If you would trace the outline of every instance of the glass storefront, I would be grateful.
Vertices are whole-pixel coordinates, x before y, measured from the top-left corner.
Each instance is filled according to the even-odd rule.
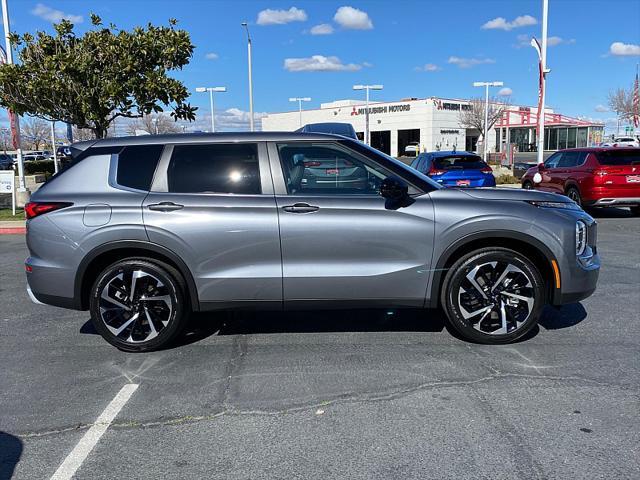
[[[591,126],[583,127],[573,126],[565,127],[555,126],[545,127],[545,137],[544,142],[546,150],[554,151],[569,148],[581,148],[595,146],[602,142],[603,134],[603,126]],[[507,141],[512,145],[516,145],[517,151],[522,152],[537,151],[536,131],[535,128],[527,127],[516,127],[509,129],[508,141],[506,137],[506,129],[502,129],[502,134],[503,142],[496,142],[501,145]],[[500,134],[496,130],[496,140],[498,141]]]

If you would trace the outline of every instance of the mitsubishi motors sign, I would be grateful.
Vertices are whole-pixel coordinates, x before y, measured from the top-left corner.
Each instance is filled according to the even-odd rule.
[[[382,114],[403,112],[407,112],[411,110],[411,104],[407,103],[402,104],[398,104],[379,106],[375,106],[369,107],[369,114]],[[359,107],[353,106],[350,116],[355,116],[362,115],[366,114],[366,107]]]

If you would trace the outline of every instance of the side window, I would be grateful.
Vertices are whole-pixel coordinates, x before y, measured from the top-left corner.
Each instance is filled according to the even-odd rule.
[[[116,181],[118,185],[140,190],[149,191],[157,164],[163,149],[163,145],[140,145],[136,146],[127,146],[118,154]]]
[[[544,162],[545,167],[548,168],[556,168],[563,154],[561,153],[555,153]]]
[[[332,143],[299,142],[295,143],[278,144],[278,149],[288,193],[293,194],[326,195],[342,195],[346,194],[361,195],[377,195],[382,180],[393,174],[369,160]]]
[[[245,194],[261,194],[261,188],[257,149],[257,144],[213,144],[191,145],[175,145],[167,172],[168,191],[178,193],[222,193]]]
[[[567,168],[574,167],[581,163],[580,160],[581,156],[581,152],[571,151],[563,153],[561,158],[556,167],[563,168]]]

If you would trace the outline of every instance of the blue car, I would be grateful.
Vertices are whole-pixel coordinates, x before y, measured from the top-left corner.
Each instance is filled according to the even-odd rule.
[[[495,187],[496,183],[490,166],[483,161],[481,157],[473,153],[467,152],[445,151],[423,153],[417,156],[411,164],[411,167],[428,176],[440,184],[446,187]]]

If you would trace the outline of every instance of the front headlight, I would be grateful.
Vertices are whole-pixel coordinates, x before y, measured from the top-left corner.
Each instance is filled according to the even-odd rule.
[[[542,201],[527,201],[532,205],[542,208],[552,208],[574,210],[581,210],[580,206],[573,202],[564,202]]]
[[[581,220],[576,221],[575,232],[576,256],[581,256],[585,251],[587,244],[587,225]]]

